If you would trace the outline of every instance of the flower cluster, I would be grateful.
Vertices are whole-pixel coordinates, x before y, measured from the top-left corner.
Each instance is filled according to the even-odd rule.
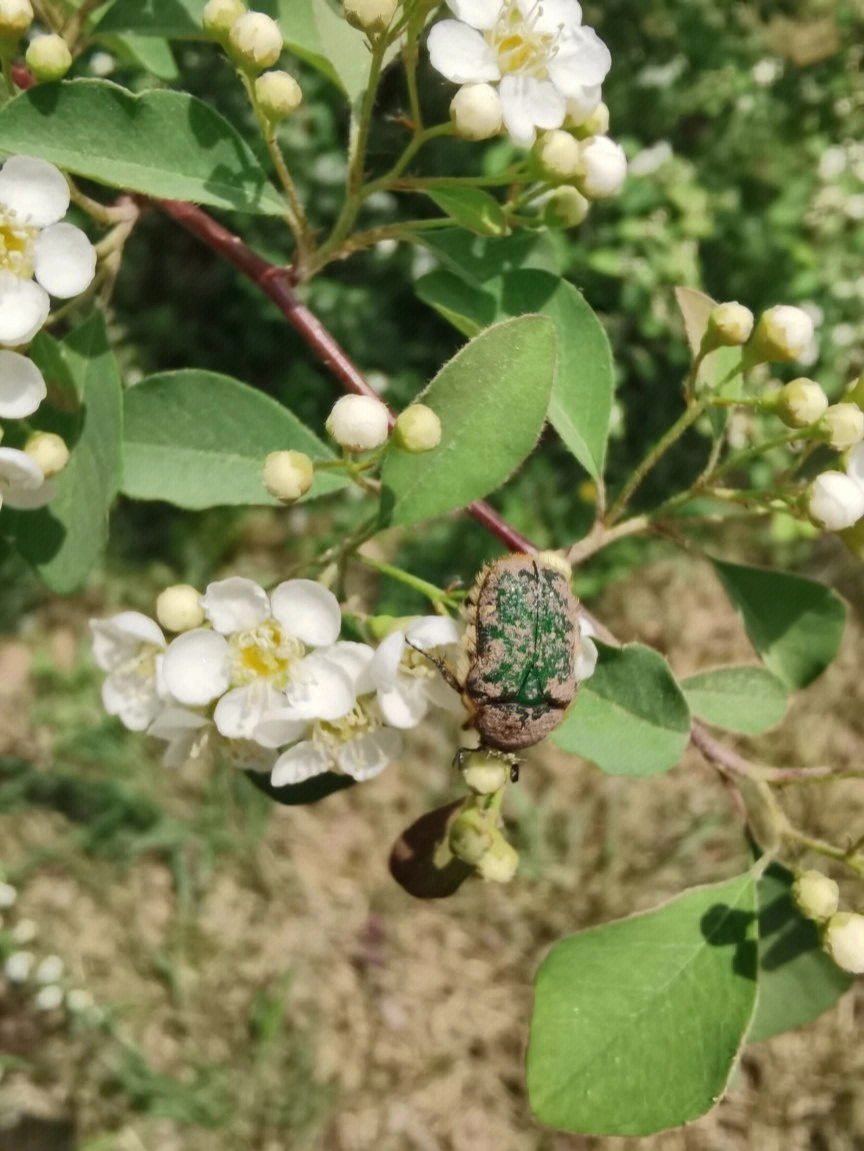
[[[453,697],[424,653],[459,641],[459,629],[452,619],[437,616],[415,619],[403,630],[391,632],[375,650],[368,644],[340,640],[341,612],[335,596],[315,581],[296,579],[279,584],[270,594],[249,579],[235,577],[211,583],[201,596],[185,586],[166,590],[157,602],[157,616],[166,629],[184,628],[170,643],[157,622],[135,611],[91,623],[96,663],[107,673],[102,692],[104,706],[131,730],[145,731],[167,742],[166,762],[177,766],[212,742],[227,759],[244,769],[269,772],[274,786],[298,783],[333,770],[362,781],[377,775],[399,751],[402,730],[417,726],[432,703],[446,703]]]

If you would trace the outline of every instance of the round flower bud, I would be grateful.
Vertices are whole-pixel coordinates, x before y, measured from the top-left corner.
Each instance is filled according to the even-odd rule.
[[[466,84],[458,89],[450,104],[450,117],[456,134],[463,139],[477,141],[490,138],[498,134],[502,127],[502,109],[497,89],[487,83]]]
[[[35,965],[35,958],[32,952],[25,950],[13,952],[5,961],[3,971],[8,981],[15,983],[23,983],[29,979]]]
[[[219,37],[227,37],[232,25],[242,16],[246,13],[246,7],[242,0],[208,0],[204,7],[202,14],[202,24],[205,30]]]
[[[65,468],[69,460],[70,453],[66,444],[60,436],[50,432],[37,432],[30,437],[24,447],[25,452],[39,467],[46,479],[55,476]]]
[[[298,500],[311,488],[314,477],[314,467],[311,459],[303,453],[291,450],[272,452],[266,457],[262,474],[262,482],[265,489],[278,500],[288,503]]]
[[[707,327],[703,340],[703,350],[729,346],[740,346],[746,343],[753,331],[754,317],[749,308],[736,302],[725,302],[715,306],[709,314]]]
[[[398,6],[398,0],[344,0],[344,12],[346,20],[353,26],[371,35],[381,34],[389,27],[396,13]]]
[[[263,73],[255,81],[254,88],[256,101],[261,112],[269,120],[274,122],[284,120],[293,114],[302,102],[302,92],[296,80],[288,72],[275,70]]]
[[[394,427],[394,439],[398,447],[412,453],[420,453],[432,450],[440,444],[442,433],[440,419],[432,409],[421,403],[414,403],[407,408],[397,417]]]
[[[844,970],[854,974],[864,973],[864,916],[856,913],[840,912],[831,918],[826,928],[823,943],[824,949],[837,965]]]
[[[571,182],[578,174],[580,165],[580,143],[569,133],[558,128],[544,133],[538,140],[535,151],[539,166],[544,176],[553,183]]]
[[[204,621],[204,613],[199,592],[190,585],[174,585],[163,590],[157,598],[156,605],[156,619],[166,631],[177,633],[188,631],[200,627]]]
[[[797,877],[792,888],[793,899],[804,917],[817,921],[827,921],[837,912],[839,904],[839,888],[837,883],[829,877],[816,870],[808,870]]]
[[[493,829],[485,813],[473,808],[469,808],[460,813],[450,826],[448,840],[452,854],[469,865],[477,866],[493,844]]]
[[[588,117],[579,125],[577,130],[582,138],[597,136],[605,136],[609,129],[610,123],[609,109],[605,103],[600,102]]]
[[[832,532],[843,530],[852,526],[864,515],[864,489],[851,477],[839,471],[826,471],[817,476],[809,489],[807,507],[810,518],[819,527]]]
[[[385,405],[373,397],[354,395],[345,395],[336,402],[326,422],[326,429],[335,442],[349,451],[356,452],[367,451],[386,443],[389,427],[389,414]]]
[[[0,910],[6,910],[13,906],[17,900],[18,894],[16,888],[12,885],[6,882],[0,882]]]
[[[18,39],[26,33],[34,19],[34,15],[30,0],[0,0],[0,37]]]
[[[769,309],[761,315],[752,337],[752,351],[759,361],[791,361],[799,359],[813,339],[814,327],[812,319],[802,308],[785,305],[778,305]]]
[[[242,65],[254,70],[261,70],[272,68],[280,57],[283,47],[283,40],[281,32],[275,21],[265,14],[258,12],[247,12],[234,21],[230,27],[228,38],[229,45]]]
[[[784,386],[779,395],[777,403],[777,413],[784,423],[793,428],[803,428],[811,425],[821,418],[828,408],[828,399],[820,385],[811,379],[801,377],[794,380]]]
[[[35,37],[30,43],[25,54],[25,63],[39,82],[50,82],[58,80],[65,76],[72,64],[72,57],[69,47],[61,36],[54,34],[43,34]]]
[[[65,969],[62,959],[57,955],[48,955],[39,964],[35,973],[35,978],[38,983],[43,984],[49,984],[58,982],[62,977]]]
[[[569,185],[559,187],[552,192],[545,201],[544,208],[544,218],[550,226],[561,227],[575,227],[582,223],[587,216],[590,209],[590,203],[577,188]]]
[[[41,988],[34,997],[34,1005],[37,1010],[48,1012],[56,1010],[62,1006],[63,1000],[63,993],[61,988],[56,984],[50,984]]]
[[[829,447],[836,451],[844,451],[860,442],[864,439],[864,414],[856,405],[849,403],[839,403],[829,406],[822,417],[821,424],[827,434]]]
[[[477,872],[483,879],[495,882],[506,883],[513,879],[517,871],[519,859],[518,853],[504,838],[500,832],[496,832],[492,845],[483,855],[476,865]]]
[[[622,186],[626,175],[627,164],[625,155],[621,146],[605,136],[596,136],[583,142],[580,151],[580,173],[576,182],[579,189],[590,200],[607,198],[616,195]]]
[[[476,750],[463,755],[459,758],[459,768],[466,785],[477,794],[488,795],[498,792],[506,785],[509,775],[508,763],[500,756],[496,756],[482,750]]]

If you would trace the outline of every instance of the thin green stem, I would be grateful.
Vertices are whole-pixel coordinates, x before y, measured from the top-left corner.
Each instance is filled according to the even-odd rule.
[[[447,592],[424,580],[391,564],[378,560],[357,551],[355,558],[360,562],[386,576],[404,584],[419,592],[437,606],[443,607],[449,603],[450,597]]]
[[[395,240],[399,242],[411,241],[418,234],[446,227],[452,227],[452,221],[445,216],[432,219],[412,220],[378,227],[350,235],[337,250],[328,252],[323,248],[316,253],[308,266],[307,272],[310,277],[318,273],[327,265],[355,253],[366,249],[386,240]]]

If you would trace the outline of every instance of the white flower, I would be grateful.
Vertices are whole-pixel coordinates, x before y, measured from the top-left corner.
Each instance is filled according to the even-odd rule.
[[[808,494],[808,511],[811,518],[817,526],[832,532],[843,530],[852,526],[864,515],[864,487],[853,476],[837,471],[831,470],[818,474],[811,485]]]
[[[46,385],[41,373],[32,361],[19,353],[7,350],[0,350],[0,417],[8,419],[17,419],[26,417],[35,413],[46,395]]]
[[[581,642],[580,649],[575,662],[575,674],[577,682],[581,682],[593,675],[598,659],[598,651],[591,637],[594,633],[594,628],[586,618],[580,616],[579,623],[580,636]]]
[[[212,724],[210,720],[196,712],[169,704],[162,709],[147,729],[147,734],[164,741],[168,744],[163,756],[163,764],[169,768],[179,768],[189,760],[199,756],[212,732]]]
[[[3,969],[7,980],[14,983],[23,983],[29,979],[35,965],[35,958],[32,952],[25,950],[11,953],[5,961]]]
[[[64,971],[64,965],[62,959],[56,955],[48,955],[39,964],[35,973],[35,978],[38,983],[43,984],[49,984],[56,983],[62,978]]]
[[[366,673],[365,682],[376,691],[378,707],[383,718],[390,726],[400,729],[414,728],[425,716],[431,703],[449,704],[453,697],[438,672],[422,653],[459,643],[460,629],[452,619],[440,615],[417,618],[405,631],[395,631],[388,635],[378,647]]]
[[[50,308],[49,296],[65,299],[78,295],[88,287],[94,276],[96,254],[86,235],[77,227],[61,222],[68,208],[70,196],[65,178],[58,169],[46,161],[26,156],[12,156],[0,168],[0,344],[13,346],[28,343],[44,323]]]
[[[448,79],[460,85],[498,83],[504,126],[515,143],[530,148],[539,129],[559,128],[564,121],[570,100],[577,106],[587,101],[586,90],[601,86],[612,62],[608,49],[592,29],[581,25],[582,13],[578,0],[447,0],[456,18],[440,21],[431,30],[428,43],[432,65]]]
[[[360,781],[372,778],[380,773],[401,750],[401,735],[386,726],[374,706],[374,697],[366,696],[357,700],[351,712],[340,720],[332,723],[316,723],[312,725],[308,738],[296,743],[281,754],[275,762],[271,776],[271,784],[278,787],[301,782],[328,771],[338,771]]]
[[[161,679],[161,662],[165,648],[165,639],[159,626],[151,619],[138,612],[121,612],[109,620],[94,620],[90,622],[95,662],[108,674],[102,688],[102,700],[107,713],[118,716],[127,729],[138,731],[147,730],[166,704],[166,695]]]
[[[55,481],[46,479],[37,463],[26,452],[12,448],[0,447],[0,505],[5,504],[11,507],[22,509],[30,509],[40,507],[49,502],[56,490]]]
[[[56,1010],[63,1004],[63,993],[61,988],[56,984],[49,984],[39,989],[34,998],[34,1006],[39,1010],[48,1012]]]

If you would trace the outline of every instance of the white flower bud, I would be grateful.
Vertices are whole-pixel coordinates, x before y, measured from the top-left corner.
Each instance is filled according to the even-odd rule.
[[[828,399],[820,385],[811,379],[802,377],[794,380],[784,386],[779,395],[777,405],[777,414],[789,427],[800,428],[810,426],[822,417],[828,408]]]
[[[228,35],[228,42],[241,64],[253,70],[260,70],[272,68],[280,57],[283,47],[283,40],[281,32],[275,21],[265,14],[258,12],[248,12],[239,17],[231,26]]]
[[[811,485],[808,495],[808,513],[815,524],[825,530],[833,532],[843,530],[852,526],[864,515],[864,489],[851,477],[839,471],[826,471],[817,476]]]
[[[803,916],[814,921],[827,921],[837,912],[839,904],[839,886],[833,879],[816,870],[808,870],[800,875],[793,884],[792,893],[794,900]]]
[[[864,916],[856,913],[840,912],[831,918],[826,928],[823,943],[824,949],[840,968],[854,974],[864,973]]]
[[[54,33],[38,35],[30,43],[25,54],[25,63],[39,82],[50,82],[58,80],[65,76],[72,64],[72,55],[68,46],[62,37]]]
[[[262,482],[265,489],[275,498],[286,503],[298,500],[311,488],[314,477],[314,467],[311,459],[303,453],[291,450],[272,452],[266,457],[262,474]]]
[[[607,198],[615,195],[620,191],[626,175],[627,163],[622,147],[606,136],[596,136],[585,141],[581,146],[580,161],[580,175],[576,182],[579,189],[587,198],[593,200]]]
[[[21,945],[25,945],[34,941],[38,934],[38,925],[31,919],[25,918],[17,922],[13,928],[11,933],[13,941],[17,944]]]
[[[204,7],[202,14],[202,24],[205,30],[218,37],[227,37],[232,25],[242,16],[246,13],[246,8],[242,0],[208,0]]]
[[[201,602],[201,595],[193,586],[180,584],[168,587],[161,592],[156,601],[156,619],[165,630],[176,633],[185,632],[200,627],[204,621],[204,612]]]
[[[286,119],[293,114],[302,102],[302,92],[295,78],[285,71],[275,70],[263,73],[255,81],[254,88],[256,101],[262,113],[268,120],[276,122]]]
[[[37,1010],[48,1012],[56,1010],[62,1006],[63,1000],[63,993],[61,988],[55,984],[50,984],[41,988],[34,997],[34,1005]]]
[[[41,984],[49,984],[58,982],[61,979],[64,972],[64,965],[62,959],[56,955],[49,955],[42,960],[36,969],[35,976],[36,981]]]
[[[560,129],[544,132],[535,146],[535,153],[541,170],[544,176],[553,183],[560,183],[572,181],[580,171],[580,159],[581,151],[579,142],[569,133]]]
[[[575,227],[582,223],[587,216],[590,209],[590,203],[577,188],[569,185],[557,187],[544,202],[544,217],[550,226],[565,227]]]
[[[861,442],[864,437],[864,414],[856,405],[849,403],[839,403],[829,406],[822,417],[821,424],[827,434],[829,447],[836,451],[844,451]]]
[[[3,969],[6,979],[13,983],[23,983],[29,979],[35,964],[35,958],[31,952],[25,950],[12,953],[5,961]]]
[[[578,127],[577,132],[584,138],[596,136],[601,137],[605,136],[608,132],[610,124],[610,114],[606,103],[600,102],[591,113]]]
[[[450,117],[456,134],[464,140],[478,141],[490,138],[500,133],[503,124],[501,103],[496,87],[483,83],[465,85],[459,88],[450,104]]]
[[[50,432],[37,432],[32,435],[25,444],[24,450],[28,457],[34,461],[42,472],[46,479],[55,476],[65,468],[70,458],[68,447],[60,436]]]
[[[335,442],[349,451],[356,452],[367,451],[386,443],[389,427],[389,415],[386,406],[374,397],[354,395],[345,395],[336,402],[326,422],[326,429]]]
[[[0,910],[5,910],[13,906],[17,900],[17,890],[11,884],[4,882],[0,882]]]
[[[709,314],[705,335],[703,339],[703,350],[727,346],[740,346],[746,343],[752,333],[754,322],[753,313],[745,306],[736,302],[725,302],[715,306]]]
[[[376,35],[385,32],[392,22],[398,8],[398,0],[344,0],[344,12],[346,20],[354,26],[371,35]]]
[[[580,129],[588,121],[600,104],[601,98],[601,86],[599,85],[583,86],[578,96],[567,98],[564,125],[567,129]]]
[[[413,403],[398,416],[394,426],[394,438],[396,445],[407,452],[420,453],[432,450],[440,444],[442,433],[440,419],[432,409],[421,403]]]
[[[811,317],[801,308],[785,305],[776,305],[762,314],[756,326],[752,339],[752,352],[762,361],[790,361],[799,359],[813,339],[814,327]]]
[[[459,756],[459,769],[466,785],[477,794],[488,795],[498,792],[506,785],[509,777],[509,768],[507,762],[500,756],[495,756],[485,751],[477,750]]]
[[[76,1013],[80,1013],[88,1011],[93,1008],[94,1002],[92,994],[85,989],[72,989],[67,993],[66,1000],[66,1005],[70,1012]]]
[[[515,876],[518,866],[519,860],[518,852],[506,841],[499,831],[495,837],[491,846],[476,865],[477,872],[484,879],[490,881],[504,883],[510,882]]]
[[[0,38],[20,38],[29,28],[34,19],[34,15],[30,0],[0,0]]]

